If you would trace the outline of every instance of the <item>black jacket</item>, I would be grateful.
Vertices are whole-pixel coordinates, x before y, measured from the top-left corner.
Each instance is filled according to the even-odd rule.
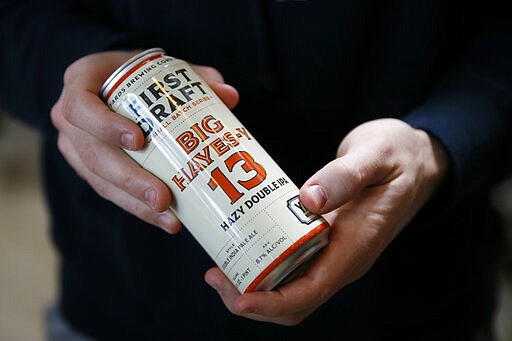
[[[43,132],[45,181],[52,217],[52,232],[62,259],[60,302],[65,317],[78,329],[99,339],[150,339],[210,336],[241,338],[319,337],[351,340],[382,339],[386,334],[398,339],[450,339],[451,332],[461,337],[489,327],[494,301],[494,288],[501,236],[500,224],[488,203],[489,191],[511,170],[512,84],[512,34],[509,5],[504,1],[312,1],[91,1],[16,1],[0,1],[0,105],[12,114]],[[144,48],[161,46],[170,54],[194,63],[216,66],[240,92],[241,102],[234,112],[298,185],[333,158],[338,144],[347,132],[361,122],[380,117],[398,117],[437,136],[450,157],[451,174],[444,187],[382,255],[367,275],[343,290],[298,327],[288,328],[239,319],[226,311],[213,289],[204,284],[203,274],[213,263],[186,231],[174,237],[146,225],[99,197],[67,164],[56,149],[56,132],[49,121],[49,110],[58,97],[65,67],[83,55],[110,49]]]

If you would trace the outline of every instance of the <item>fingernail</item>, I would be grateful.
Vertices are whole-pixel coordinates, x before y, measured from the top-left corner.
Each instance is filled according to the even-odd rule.
[[[145,200],[148,205],[149,206],[153,209],[156,209],[156,192],[154,189],[150,188],[145,191]]]
[[[170,212],[166,211],[162,213],[161,213],[158,218],[158,222],[159,226],[167,232],[171,234],[175,234],[177,231],[175,228],[175,218]]]
[[[322,210],[325,204],[326,204],[327,198],[326,194],[322,186],[318,185],[313,185],[308,188],[308,190],[310,194],[313,199],[315,206],[318,210]]]
[[[133,147],[135,139],[133,135],[128,133],[125,133],[121,135],[121,146],[124,148],[129,149],[133,149]]]

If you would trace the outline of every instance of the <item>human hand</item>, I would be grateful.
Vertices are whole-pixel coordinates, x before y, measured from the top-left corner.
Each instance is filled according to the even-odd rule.
[[[342,288],[365,274],[382,252],[434,193],[447,172],[447,162],[441,146],[425,132],[414,128],[401,121],[393,119],[381,119],[362,124],[349,133],[339,146],[337,157],[309,179],[301,188],[300,199],[310,211],[323,214],[331,225],[330,242],[302,276],[273,291],[248,293],[241,295],[218,268],[210,269],[205,276],[206,281],[217,290],[225,305],[232,313],[256,320],[272,322],[285,325],[293,325],[299,323]]]
[[[147,222],[161,228],[170,233],[177,233],[182,225],[169,209],[172,199],[170,190],[164,183],[135,163],[120,147],[130,150],[138,150],[144,146],[144,136],[139,127],[128,119],[110,110],[98,96],[101,86],[110,74],[125,61],[138,52],[131,52],[104,52],[90,55],[82,58],[70,65],[65,72],[63,89],[59,99],[51,110],[51,118],[54,125],[58,130],[58,148],[69,163],[80,176],[86,180],[99,195]],[[202,66],[193,67],[207,82],[228,107],[233,108],[238,103],[238,93],[234,88],[224,83],[222,75],[214,68]]]

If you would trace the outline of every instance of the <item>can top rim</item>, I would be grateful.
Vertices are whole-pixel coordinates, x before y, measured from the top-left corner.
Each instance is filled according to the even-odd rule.
[[[107,100],[109,93],[118,81],[131,69],[137,65],[143,60],[151,57],[156,55],[165,54],[165,51],[161,48],[153,48],[144,51],[132,57],[126,61],[113,72],[107,79],[103,84],[100,89],[100,96],[103,100]]]

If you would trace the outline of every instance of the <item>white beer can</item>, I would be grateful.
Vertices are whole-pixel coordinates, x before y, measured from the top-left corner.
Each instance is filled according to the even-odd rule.
[[[304,263],[328,243],[329,225],[321,216],[309,212],[299,201],[299,190],[225,105],[187,62],[167,55],[162,49],[154,48],[138,54],[121,65],[103,84],[100,95],[112,110],[133,120],[142,130],[146,139],[145,147],[139,151],[125,151],[139,164],[167,184],[174,196],[171,209],[241,293],[257,290],[271,290],[297,273]]]

